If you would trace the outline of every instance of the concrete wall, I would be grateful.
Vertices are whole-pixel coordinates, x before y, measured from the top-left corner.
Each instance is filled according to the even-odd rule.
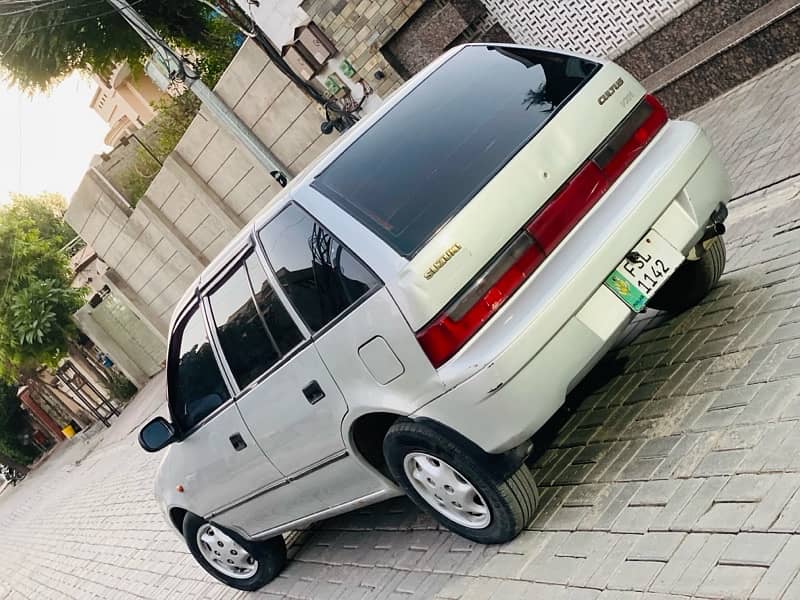
[[[90,318],[86,309],[79,313],[78,321],[93,330],[85,332],[121,366],[125,337],[142,340],[151,335],[161,340],[162,348],[174,306],[204,267],[251,218],[267,205],[281,188],[264,168],[202,109],[134,209],[99,169],[89,169],[67,209],[66,219],[110,268],[104,277],[115,298],[141,320],[138,324],[129,320],[123,336],[116,319]],[[335,140],[335,136],[324,136],[319,132],[322,115],[318,108],[277,69],[253,41],[246,42],[214,90],[289,169],[295,176]],[[141,372],[152,376],[153,347],[140,356],[131,356]]]

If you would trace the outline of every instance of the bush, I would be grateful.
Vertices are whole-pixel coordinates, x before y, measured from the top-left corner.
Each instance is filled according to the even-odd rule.
[[[206,35],[204,42],[195,46],[198,56],[196,63],[202,80],[208,87],[213,88],[217,83],[222,74],[236,54],[241,44],[242,36],[236,26],[226,17],[219,15],[215,15],[207,22]]]
[[[109,375],[109,391],[113,399],[124,401],[127,401],[134,397],[138,390],[134,384],[123,375],[115,371],[111,371]]]
[[[157,115],[136,135],[162,163],[176,147],[199,110],[201,103],[191,92],[185,92],[181,96],[162,99],[154,105]],[[135,207],[161,169],[161,165],[156,162],[153,158],[135,139],[129,143],[135,146],[135,153],[132,164],[118,175],[117,183],[131,205]]]

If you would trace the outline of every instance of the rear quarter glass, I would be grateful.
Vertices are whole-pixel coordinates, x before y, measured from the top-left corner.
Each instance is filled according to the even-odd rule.
[[[536,50],[493,46],[466,46],[445,62],[355,141],[314,180],[313,186],[370,229],[402,256],[411,257],[499,171],[558,111],[569,99],[599,68],[598,64],[581,58]]]

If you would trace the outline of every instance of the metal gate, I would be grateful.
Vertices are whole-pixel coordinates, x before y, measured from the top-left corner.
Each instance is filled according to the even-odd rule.
[[[701,0],[608,0],[601,2],[590,0],[482,0],[489,12],[517,43],[566,49],[598,56],[617,56],[660,28],[699,2]]]
[[[56,370],[56,376],[72,393],[75,400],[108,428],[110,424],[110,417],[119,416],[120,412],[109,398],[105,396],[102,392],[75,367],[71,361],[67,360]]]

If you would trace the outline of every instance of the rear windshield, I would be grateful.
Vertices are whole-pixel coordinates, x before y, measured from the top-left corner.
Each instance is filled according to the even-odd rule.
[[[430,75],[342,153],[313,183],[313,187],[331,199],[373,231],[401,255],[411,257],[504,166],[599,68],[597,64],[583,59],[547,52],[496,46],[469,46],[462,49]]]

